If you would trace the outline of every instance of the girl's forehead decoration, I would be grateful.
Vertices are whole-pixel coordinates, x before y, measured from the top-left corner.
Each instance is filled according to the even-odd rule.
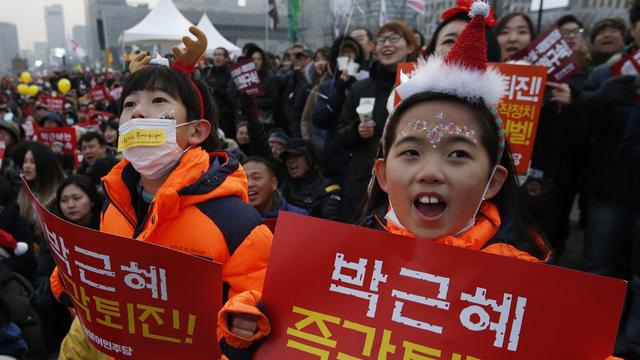
[[[412,136],[424,137],[434,149],[438,147],[439,143],[444,139],[448,137],[455,136],[465,138],[474,144],[478,144],[478,141],[475,130],[471,129],[466,126],[460,126],[452,122],[447,123],[443,123],[444,116],[442,112],[435,116],[437,122],[423,119],[412,119],[400,130],[399,135],[400,138]]]

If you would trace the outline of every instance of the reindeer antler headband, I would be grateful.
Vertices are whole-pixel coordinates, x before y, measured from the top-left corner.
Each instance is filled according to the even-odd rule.
[[[193,81],[190,76],[193,72],[196,64],[199,60],[206,50],[208,43],[206,36],[201,30],[194,26],[191,26],[188,31],[196,37],[196,41],[185,35],[182,39],[185,46],[184,51],[176,46],[171,49],[176,59],[172,65],[171,68],[184,74],[190,81],[198,97],[200,108],[200,118],[204,118],[204,105],[202,93],[198,87]],[[129,66],[130,73],[133,73],[137,71],[151,63],[169,66],[168,62],[165,58],[153,59],[145,53],[141,53],[133,58]]]

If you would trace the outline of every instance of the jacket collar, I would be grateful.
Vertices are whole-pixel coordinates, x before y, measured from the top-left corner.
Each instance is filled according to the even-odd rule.
[[[481,207],[476,219],[475,225],[468,230],[458,236],[448,235],[434,240],[434,242],[474,250],[479,250],[496,235],[501,224],[501,218],[497,206],[489,202],[485,202]],[[407,230],[387,221],[384,217],[387,209],[383,207],[383,211],[376,214],[376,221],[387,231],[394,234],[415,238],[415,236]]]
[[[226,152],[220,152],[208,153],[198,146],[189,150],[184,154],[179,163],[156,193],[150,208],[156,215],[158,223],[177,216],[181,208],[206,201],[210,199],[231,196],[239,196],[243,201],[248,202],[247,185],[247,179],[236,158]],[[110,201],[131,220],[136,219],[135,211],[132,205],[133,194],[140,179],[140,175],[126,159],[115,166],[109,174],[103,178],[103,184]]]

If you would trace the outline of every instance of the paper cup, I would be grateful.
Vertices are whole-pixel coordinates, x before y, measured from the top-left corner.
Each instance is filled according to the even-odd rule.
[[[348,74],[351,76],[355,76],[358,72],[360,66],[361,65],[355,62],[349,62],[348,67]]]
[[[349,57],[345,57],[343,56],[337,58],[338,65],[338,69],[341,71],[348,70],[349,60],[350,60]]]
[[[359,117],[362,122],[373,121],[373,115],[372,117],[373,109],[373,105],[369,103],[364,103],[366,104],[359,105],[356,109],[356,111]]]

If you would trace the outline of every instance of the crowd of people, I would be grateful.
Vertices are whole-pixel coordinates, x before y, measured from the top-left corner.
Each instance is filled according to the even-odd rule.
[[[398,64],[433,55],[447,56],[470,19],[467,8],[459,6],[446,12],[430,40],[401,21],[392,21],[375,30],[356,28],[315,51],[297,43],[279,57],[251,43],[244,46],[242,55],[234,60],[223,47],[196,64],[188,82],[180,73],[151,64],[137,71],[99,72],[79,70],[35,78],[40,90],[35,96],[17,93],[18,79],[4,76],[0,82],[0,142],[5,144],[0,180],[0,354],[20,359],[47,359],[60,353],[60,358],[80,359],[59,349],[74,320],[63,297],[50,280],[55,264],[20,181],[21,175],[40,202],[61,218],[78,225],[131,237],[149,239],[170,233],[181,239],[187,226],[200,225],[192,241],[196,249],[209,233],[222,233],[222,247],[236,242],[225,264],[228,288],[225,300],[249,290],[260,290],[262,281],[238,275],[264,271],[256,267],[247,269],[247,256],[266,267],[270,237],[260,222],[276,217],[280,210],[371,227],[403,215],[400,205],[388,214],[381,204],[401,203],[390,191],[406,184],[389,178],[404,171],[388,159],[396,147],[385,131],[390,116],[387,104],[395,83]],[[527,211],[516,217],[526,219],[527,227],[517,228],[520,220],[511,219],[517,233],[539,245],[540,238],[547,244],[527,248],[533,258],[554,264],[563,256],[571,230],[570,215],[577,202],[584,235],[582,271],[629,280],[629,290],[615,354],[628,359],[640,359],[640,171],[634,164],[640,163],[640,108],[637,104],[638,76],[614,76],[609,68],[623,57],[640,49],[640,2],[634,0],[627,19],[604,18],[587,30],[576,16],[566,15],[554,22],[582,63],[582,70],[565,83],[548,83],[528,178],[517,184],[508,160],[499,153],[491,175],[500,178],[500,163],[511,172],[501,178],[502,191],[487,185],[481,198],[495,196],[501,214],[508,195],[521,198]],[[125,122],[157,117],[171,111],[178,149],[167,147],[161,159],[147,159],[140,152],[118,149],[119,132]],[[521,12],[503,15],[485,35],[489,62],[510,62],[515,54],[531,45],[538,33],[529,17]],[[77,137],[77,150],[72,155],[33,140],[34,129],[74,127]],[[230,64],[249,59],[254,61],[262,89],[260,96],[250,96],[239,91],[231,75]],[[149,225],[146,219],[163,210],[162,203],[172,200],[200,209],[161,227]],[[168,177],[175,179],[170,185],[181,199],[155,196]],[[42,99],[56,95],[64,97],[64,111],[55,111]],[[426,98],[402,106],[398,118],[421,106],[421,101],[452,101]],[[362,121],[357,109],[364,103],[372,104],[371,121]],[[55,85],[63,78],[71,80],[71,90],[62,95]],[[91,89],[104,88],[109,95],[98,101],[91,96]],[[498,209],[477,206],[474,210],[492,218]],[[243,218],[243,230],[219,225]],[[380,139],[386,140],[385,163],[380,163]],[[189,202],[190,191],[200,191],[197,203]],[[247,200],[255,212],[235,202],[240,199]],[[384,191],[390,198],[381,202],[378,195]],[[200,181],[203,189],[186,187]],[[170,62],[185,60],[168,55]],[[126,219],[132,213],[137,222]],[[234,331],[244,331],[241,323]]]

